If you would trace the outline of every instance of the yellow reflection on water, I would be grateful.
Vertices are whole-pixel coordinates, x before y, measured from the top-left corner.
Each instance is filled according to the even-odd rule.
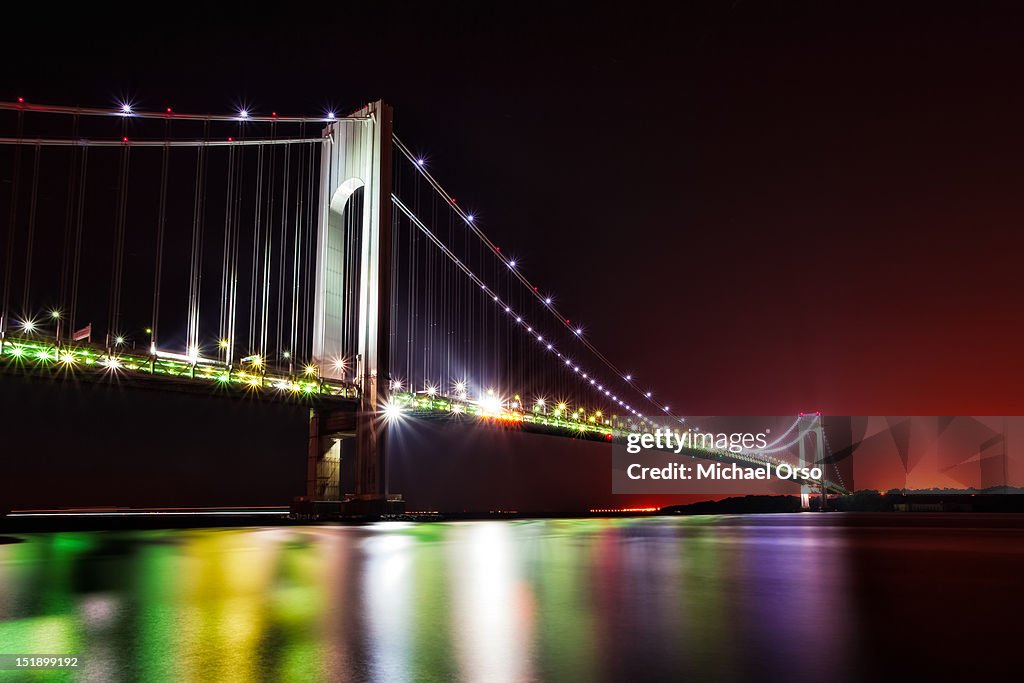
[[[846,659],[844,623],[809,614],[806,605],[827,606],[820,615],[845,613],[848,578],[838,533],[800,526],[729,526],[693,520],[557,520],[227,529],[36,535],[0,548],[0,651],[83,656],[87,674],[99,680],[190,681],[365,681],[453,681],[596,680],[626,676],[635,670],[655,679],[669,672],[727,679],[750,675],[748,652],[812,676],[827,664],[799,653],[828,651]]]

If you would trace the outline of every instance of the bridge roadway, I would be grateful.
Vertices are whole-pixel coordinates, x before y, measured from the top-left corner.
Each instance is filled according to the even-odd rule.
[[[177,391],[207,391],[211,388],[241,395],[257,395],[265,399],[313,400],[356,409],[359,393],[355,385],[303,375],[289,374],[286,369],[250,364],[230,365],[206,358],[191,359],[181,355],[165,353],[150,354],[131,349],[109,351],[98,344],[66,343],[56,344],[51,340],[6,337],[0,345],[0,372],[30,374],[57,379],[108,381],[114,379],[131,382],[138,385]]]
[[[481,403],[470,400],[460,400],[442,396],[430,396],[408,392],[391,395],[393,404],[399,407],[403,416],[426,420],[459,422],[468,416],[492,422],[495,426],[531,433],[544,434],[625,445],[627,437],[633,432],[606,424],[582,420],[572,420],[552,414],[504,409],[495,410],[482,407]],[[743,467],[765,469],[786,461],[773,456],[754,453],[736,453],[721,450],[686,447],[677,452],[674,448],[652,449],[697,459],[725,464],[736,464]],[[827,479],[823,481],[797,478],[794,482],[820,488],[823,484],[829,493],[849,494],[843,486]]]
[[[100,345],[76,343],[55,344],[52,340],[23,337],[7,337],[0,346],[0,372],[34,373],[54,379],[108,381],[112,379],[133,381],[137,385],[183,392],[217,390],[269,400],[300,400],[331,408],[332,422],[358,410],[359,391],[357,385],[290,373],[264,364],[231,366],[215,360],[200,358],[194,360],[180,355],[164,353],[149,354],[130,349],[109,351]],[[571,419],[555,414],[523,411],[485,405],[481,402],[409,392],[392,394],[391,404],[402,416],[433,421],[459,421],[472,418],[488,422],[497,427],[547,435],[622,444],[632,432],[590,419]],[[677,453],[691,458],[757,468],[767,468],[781,461],[770,456],[688,447]],[[823,485],[832,493],[847,493],[844,487],[826,479]],[[802,484],[820,487],[822,482],[798,480]],[[675,454],[674,449],[661,449]]]

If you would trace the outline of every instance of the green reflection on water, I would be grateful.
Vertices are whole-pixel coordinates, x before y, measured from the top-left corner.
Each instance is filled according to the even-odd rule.
[[[665,670],[734,679],[736,670],[723,665],[743,650],[730,616],[736,609],[738,557],[756,558],[742,542],[751,532],[718,528],[703,518],[680,520],[606,519],[375,525],[363,527],[296,527],[31,535],[23,543],[0,546],[0,651],[82,655],[92,675],[103,680],[187,681],[312,680],[602,680],[622,673],[623,662],[656,663]],[[778,573],[773,579],[792,594],[789,573]],[[786,561],[786,567],[801,566],[799,555]]]

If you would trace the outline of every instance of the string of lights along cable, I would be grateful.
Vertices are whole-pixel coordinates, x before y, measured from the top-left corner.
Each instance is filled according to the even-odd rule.
[[[651,407],[655,413],[670,414],[670,406],[656,403],[652,390],[641,389],[632,374],[623,371],[607,358],[585,334],[584,329],[558,308],[552,294],[543,292],[526,276],[517,260],[505,252],[486,235],[477,216],[460,206],[429,171],[426,157],[414,154],[397,136],[394,144],[413,173],[413,178],[396,183],[396,187],[412,188],[413,201],[418,207],[425,201],[419,196],[425,184],[430,199],[429,220],[424,220],[421,213],[396,197],[394,201],[399,214],[403,216],[452,261],[470,282],[478,286],[484,298],[490,298],[493,310],[504,314],[505,322],[517,328],[522,338],[533,342],[542,355],[552,356],[599,401],[616,413],[628,415],[630,424],[660,427],[625,397],[632,392],[638,401]],[[448,222],[456,224],[465,237],[464,253],[457,255],[458,234],[442,234],[445,217],[437,218],[439,207],[446,213]],[[604,371],[605,380],[578,359],[581,354],[590,356]],[[481,262],[484,254],[492,259],[497,268],[492,271],[490,263]],[[474,270],[465,266],[475,257],[480,265]],[[545,334],[542,324],[554,331]]]

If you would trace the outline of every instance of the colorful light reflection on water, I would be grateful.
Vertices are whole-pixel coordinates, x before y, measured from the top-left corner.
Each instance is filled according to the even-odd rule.
[[[487,681],[650,679],[662,675],[738,680],[767,671],[785,672],[787,680],[836,680],[857,674],[857,616],[847,530],[806,516],[779,516],[769,523],[748,518],[536,520],[342,526],[27,534],[22,542],[0,546],[0,652],[75,653],[84,658],[86,676],[104,680],[448,680]]]

